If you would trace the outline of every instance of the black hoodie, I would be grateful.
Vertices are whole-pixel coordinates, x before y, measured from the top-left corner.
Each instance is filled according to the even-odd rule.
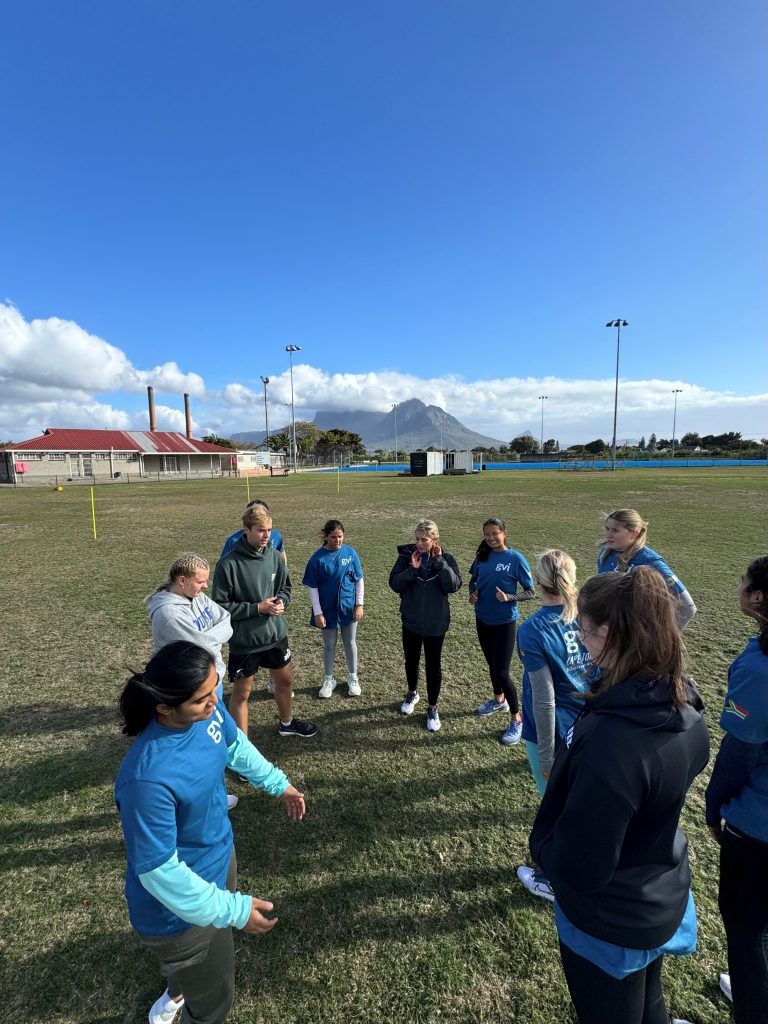
[[[572,924],[593,937],[629,948],[654,949],[668,941],[677,930],[685,911],[690,880],[686,840],[678,825],[687,790],[709,760],[709,738],[699,694],[691,686],[689,702],[682,711],[674,706],[666,679],[647,680],[629,679],[614,685],[604,693],[588,700],[557,755],[530,838],[530,852],[549,879],[560,907]]]
[[[457,563],[451,554],[444,551],[438,557],[430,556],[426,566],[426,574],[411,565],[411,556],[416,549],[414,544],[398,545],[398,558],[390,573],[389,587],[400,595],[400,610],[404,627],[421,636],[439,636],[445,634],[450,624],[450,612],[448,595],[456,592],[460,589],[462,582]]]

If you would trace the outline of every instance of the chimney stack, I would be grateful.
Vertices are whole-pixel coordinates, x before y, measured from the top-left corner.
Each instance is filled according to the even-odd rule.
[[[152,386],[148,386],[147,389],[149,416],[149,431],[154,433],[157,429],[154,397],[154,390]]]
[[[185,393],[184,398],[185,417],[186,425],[186,437],[192,439],[192,430],[189,394]]]

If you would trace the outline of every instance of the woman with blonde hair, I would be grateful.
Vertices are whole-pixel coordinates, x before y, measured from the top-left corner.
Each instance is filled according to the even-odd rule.
[[[438,526],[432,519],[423,519],[414,528],[414,544],[398,545],[398,558],[390,573],[389,587],[400,595],[400,609],[402,621],[402,638],[408,691],[400,707],[402,715],[411,715],[420,698],[418,694],[418,676],[422,647],[424,652],[428,704],[426,729],[435,733],[441,726],[437,705],[442,683],[441,655],[444,638],[450,623],[449,595],[458,591],[462,583],[458,566],[453,556],[440,547]]]
[[[549,880],[555,897],[555,920],[564,972],[579,1024],[669,1024],[661,985],[663,954],[688,955],[696,949],[696,924],[686,840],[678,825],[688,789],[708,761],[709,741],[701,700],[685,674],[684,651],[671,593],[658,572],[643,564],[633,571],[592,577],[583,585],[578,598],[580,633],[593,663],[601,670],[584,699],[584,707],[559,749],[530,837],[530,854]]]
[[[225,666],[221,652],[222,647],[231,637],[233,632],[229,612],[208,598],[204,592],[207,588],[210,572],[209,561],[197,554],[189,552],[179,556],[171,565],[166,579],[146,600],[153,636],[155,653],[173,641],[188,640],[208,650],[214,657],[218,676],[217,695],[222,700]]]
[[[665,580],[676,602],[676,619],[680,630],[684,629],[697,612],[696,606],[686,587],[658,553],[646,545],[648,524],[636,510],[624,508],[611,513],[605,518],[604,528],[605,536],[601,544],[597,562],[597,573],[601,574],[614,571],[626,572],[640,565],[647,565],[656,570]]]
[[[532,773],[540,795],[544,794],[556,751],[584,705],[578,695],[587,689],[591,660],[588,652],[581,642],[576,622],[578,589],[576,582],[576,566],[571,556],[559,549],[549,549],[537,556],[534,573],[542,606],[520,626],[517,637],[518,654],[523,666],[522,706],[523,712],[523,738]],[[534,868],[520,866],[517,870],[518,878],[531,893],[552,900],[553,894],[546,877]]]

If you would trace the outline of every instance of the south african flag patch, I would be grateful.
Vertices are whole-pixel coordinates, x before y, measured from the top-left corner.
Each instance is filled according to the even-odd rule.
[[[734,714],[739,718],[743,720],[747,718],[749,713],[748,710],[735,703],[732,699],[727,699],[724,709],[724,713],[730,713]]]

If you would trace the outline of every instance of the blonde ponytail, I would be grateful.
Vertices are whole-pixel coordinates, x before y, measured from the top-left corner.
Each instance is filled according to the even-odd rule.
[[[577,618],[577,608],[578,588],[576,582],[576,567],[573,558],[564,551],[557,549],[548,549],[537,556],[535,567],[535,575],[542,589],[551,596],[562,599],[563,610],[558,620],[568,624]]]

